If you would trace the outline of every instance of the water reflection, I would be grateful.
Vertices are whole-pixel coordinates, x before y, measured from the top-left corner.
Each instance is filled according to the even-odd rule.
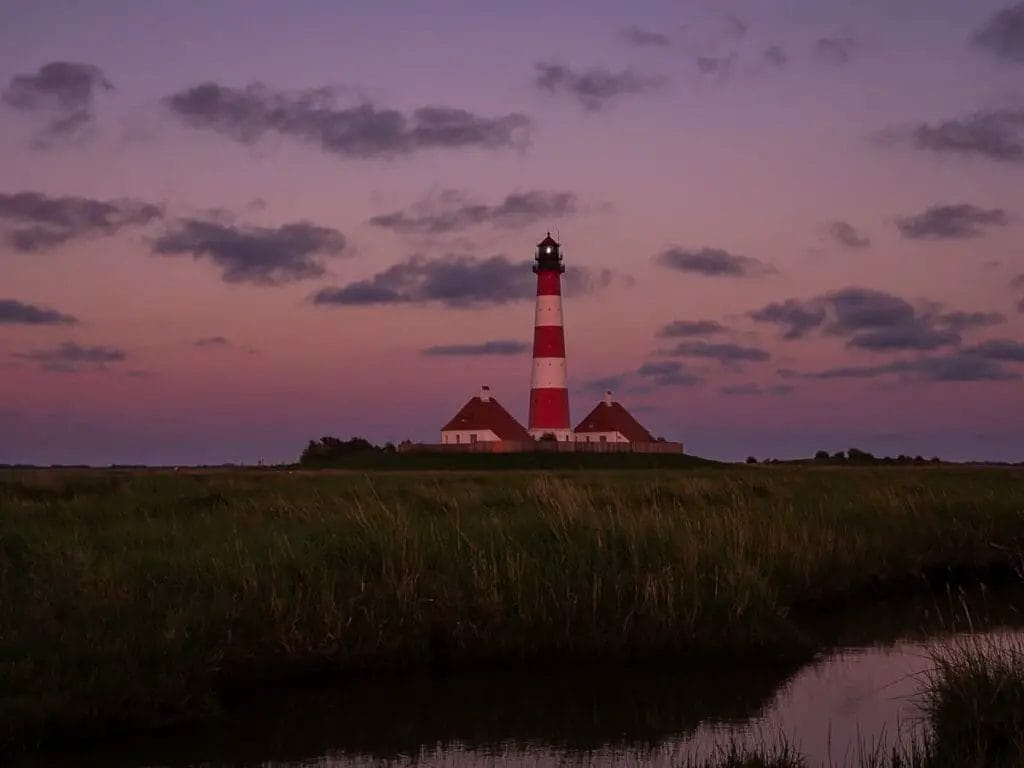
[[[816,765],[830,759],[839,765],[859,747],[922,725],[914,700],[933,645],[967,634],[966,627],[992,635],[1016,633],[999,627],[1021,626],[1016,593],[995,602],[953,600],[939,608],[935,602],[883,607],[885,620],[876,624],[863,611],[830,628],[837,645],[808,664],[789,661],[752,665],[738,659],[732,664],[700,669],[663,665],[595,665],[572,668],[436,677],[365,679],[331,691],[265,692],[214,721],[141,738],[87,754],[54,757],[27,765],[138,766],[280,766],[455,766],[680,765],[687,757],[706,755],[732,742],[758,743],[784,736]],[[871,637],[874,645],[850,646]],[[956,623],[940,617],[958,615]]]

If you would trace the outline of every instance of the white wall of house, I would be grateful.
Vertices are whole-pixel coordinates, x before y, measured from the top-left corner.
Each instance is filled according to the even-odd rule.
[[[441,432],[441,440],[442,444],[467,444],[475,442],[497,442],[500,438],[491,430],[452,430]]]
[[[621,433],[617,431],[611,432],[576,432],[575,442],[595,442],[626,443],[630,441]]]

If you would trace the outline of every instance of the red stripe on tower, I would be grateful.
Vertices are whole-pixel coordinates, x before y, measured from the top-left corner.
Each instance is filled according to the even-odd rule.
[[[533,269],[537,276],[537,293],[528,430],[536,440],[550,434],[560,441],[572,441],[573,435],[570,423],[560,282],[561,275],[565,270],[560,252],[560,244],[548,234],[538,246]]]

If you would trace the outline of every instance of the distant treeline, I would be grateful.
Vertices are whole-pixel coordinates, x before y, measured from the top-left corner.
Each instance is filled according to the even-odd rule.
[[[823,450],[819,450],[812,459],[794,459],[790,460],[766,459],[760,463],[773,464],[803,464],[808,463],[842,465],[867,465],[894,464],[905,465],[951,463],[942,461],[939,457],[935,456],[927,459],[920,455],[912,456],[901,454],[896,457],[877,457],[869,452],[854,448],[833,453]],[[746,463],[751,464],[759,463],[756,457],[751,456],[747,458]]]
[[[355,437],[345,440],[334,437],[324,437],[309,442],[299,458],[299,466],[306,468],[441,470],[558,469],[616,469],[681,468],[718,465],[719,462],[679,453],[661,454],[619,453],[565,453],[543,452],[495,453],[427,452],[401,450],[408,442],[396,446],[391,443],[375,445],[365,438]]]

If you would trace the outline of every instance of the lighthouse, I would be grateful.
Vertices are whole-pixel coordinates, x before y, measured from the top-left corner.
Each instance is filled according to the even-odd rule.
[[[533,270],[537,276],[537,289],[528,431],[535,440],[552,434],[560,442],[571,442],[574,436],[570,422],[561,295],[561,276],[565,269],[560,251],[560,245],[549,233],[537,246]]]

